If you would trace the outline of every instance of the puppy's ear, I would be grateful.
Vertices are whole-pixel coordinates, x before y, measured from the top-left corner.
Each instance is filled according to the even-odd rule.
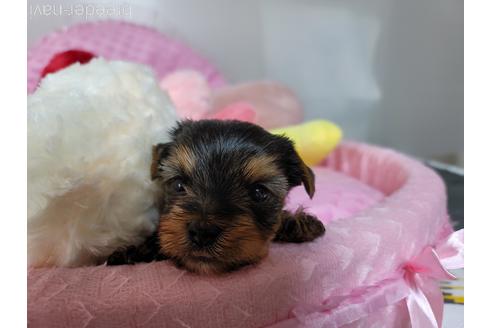
[[[298,186],[302,183],[304,186],[306,191],[310,198],[313,197],[315,190],[315,177],[313,171],[306,165],[297,152],[292,141],[284,136],[277,137],[277,149],[280,150],[280,159],[285,170],[290,187]]]
[[[312,198],[315,192],[315,176],[312,170],[303,162],[301,163],[303,173],[302,176],[302,181],[304,185],[305,189],[308,194],[310,198]]]
[[[151,179],[154,180],[158,178],[159,176],[159,167],[162,160],[169,156],[172,143],[170,141],[169,143],[165,143],[154,145],[152,148],[152,153],[151,174]]]
[[[299,178],[303,185],[306,191],[310,198],[312,198],[315,192],[315,177],[313,172],[302,160],[296,151],[294,149],[292,156],[297,157],[291,163],[292,167],[288,171],[289,176],[288,177],[288,181],[293,181],[296,185],[300,185]]]

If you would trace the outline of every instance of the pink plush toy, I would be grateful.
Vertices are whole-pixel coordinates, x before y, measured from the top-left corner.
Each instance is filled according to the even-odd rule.
[[[239,102],[232,103],[221,109],[215,112],[210,113],[209,118],[225,120],[235,119],[253,123],[257,122],[257,114],[255,109],[248,103],[239,101]]]
[[[163,78],[160,83],[161,89],[167,91],[172,101],[176,107],[179,115],[183,118],[200,119],[205,117],[209,114],[211,106],[211,90],[204,76],[197,71],[189,69],[185,70],[179,70],[172,73]]]
[[[239,101],[243,101],[249,103],[256,111],[256,123],[267,129],[271,129],[281,127],[298,124],[303,121],[303,110],[297,98],[291,90],[280,84],[268,81],[261,81],[259,82],[251,82],[243,83],[238,85],[224,86],[213,91],[212,100],[212,111],[216,112],[230,104]]]
[[[181,118],[201,119],[205,118],[224,119],[236,119],[258,124],[268,129],[300,123],[302,119],[302,109],[296,97],[288,88],[273,82],[251,82],[234,86],[223,87],[212,90],[203,75],[197,71],[191,70],[178,70],[162,78],[160,84],[161,88],[168,92]]]

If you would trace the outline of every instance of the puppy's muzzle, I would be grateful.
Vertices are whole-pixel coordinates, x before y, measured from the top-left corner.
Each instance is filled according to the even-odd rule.
[[[213,245],[216,241],[222,232],[220,228],[214,225],[199,221],[192,221],[188,226],[188,237],[190,241],[195,247],[202,248]]]

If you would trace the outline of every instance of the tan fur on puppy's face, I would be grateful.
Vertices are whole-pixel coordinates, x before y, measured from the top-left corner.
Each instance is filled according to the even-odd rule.
[[[278,230],[282,209],[289,189],[305,181],[312,182],[312,177],[306,178],[302,174],[312,174],[300,159],[288,139],[272,135],[255,125],[237,122],[200,121],[183,123],[173,133],[174,141],[168,144],[158,145],[154,151],[156,163],[152,171],[162,190],[159,236],[161,252],[180,266],[190,271],[201,273],[218,273],[231,271],[248,264],[257,263],[268,254],[269,245]],[[306,186],[306,190],[313,190],[313,186]]]
[[[167,195],[171,195],[167,209],[162,214],[159,227],[159,237],[163,254],[174,260],[176,264],[194,272],[203,273],[216,273],[227,272],[248,264],[256,263],[267,256],[270,242],[274,238],[278,223],[275,216],[283,203],[288,189],[288,183],[271,156],[261,156],[248,159],[242,164],[237,163],[238,169],[233,175],[241,173],[239,181],[229,181],[238,189],[231,195],[231,200],[237,207],[238,212],[233,214],[233,206],[227,205],[221,209],[221,204],[211,197],[202,201],[201,206],[202,212],[206,206],[210,211],[204,214],[196,209],[189,209],[187,205],[195,203],[197,199],[201,198],[200,189],[192,183],[188,183],[186,195],[174,198],[172,189],[167,191]],[[265,181],[265,185],[275,194],[270,195],[275,205],[262,204],[267,208],[273,207],[271,223],[265,222],[265,226],[259,227],[257,220],[251,210],[253,208],[248,189],[241,186],[242,181],[247,185],[253,184],[257,181]],[[188,225],[194,221],[206,221],[219,227],[222,232],[220,236],[214,244],[203,249],[195,249],[188,239]],[[194,162],[189,154],[172,156],[167,163],[175,169],[179,168],[185,171],[191,172],[189,164]],[[214,213],[218,212],[232,212],[221,216]],[[176,148],[176,154],[180,152],[184,147]],[[166,172],[173,172],[172,168],[168,167]]]
[[[186,216],[176,207],[176,211],[172,211],[162,221],[159,227],[159,234],[161,246],[164,254],[169,258],[174,259],[175,263],[193,272],[209,274],[216,273],[228,272],[248,264],[256,263],[267,256],[270,242],[274,235],[266,236],[260,233],[250,217],[239,218],[233,227],[226,227],[224,233],[213,246],[205,250],[191,250],[189,242],[185,237],[187,235],[186,226]]]

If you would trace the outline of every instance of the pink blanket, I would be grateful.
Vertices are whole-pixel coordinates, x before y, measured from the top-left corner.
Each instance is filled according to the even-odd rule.
[[[329,156],[321,168],[317,168],[317,194],[311,202],[298,190],[291,191],[288,207],[294,208],[301,203],[325,222],[327,230],[325,236],[311,243],[301,244],[274,244],[267,259],[260,264],[220,277],[194,275],[177,269],[167,262],[117,267],[105,267],[30,269],[28,275],[28,322],[31,327],[262,327],[276,324],[281,327],[333,327],[372,324],[376,327],[406,327],[409,321],[403,295],[395,296],[394,285],[385,282],[403,283],[401,269],[402,265],[422,252],[426,246],[433,246],[450,232],[443,183],[434,172],[415,161],[393,151],[356,143],[345,143]],[[361,287],[371,295],[382,295],[383,302],[377,300],[368,307],[359,306],[349,315],[334,315],[348,297],[356,302],[363,302]],[[439,304],[434,300],[432,309],[439,318]]]

